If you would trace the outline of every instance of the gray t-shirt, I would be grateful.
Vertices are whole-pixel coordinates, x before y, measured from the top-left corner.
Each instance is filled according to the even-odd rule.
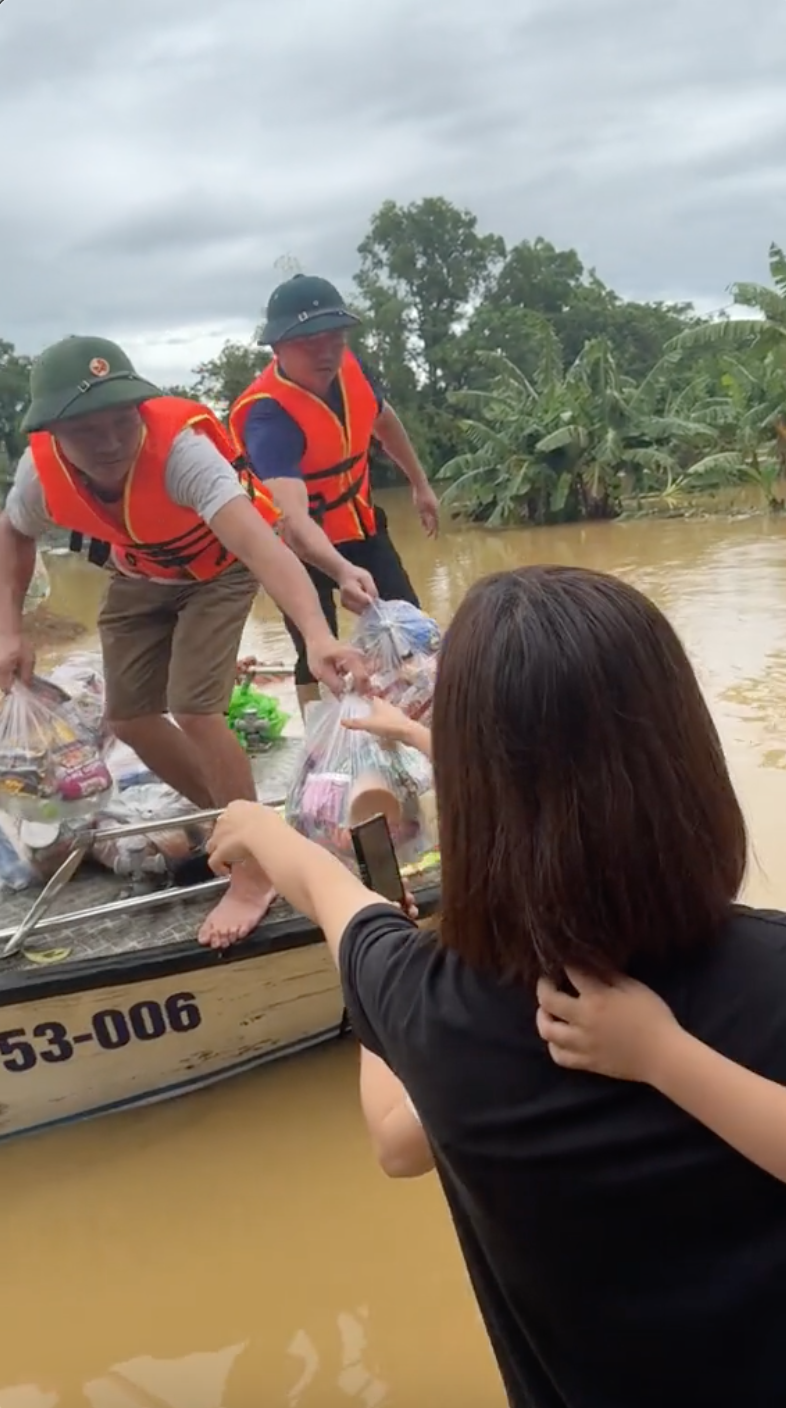
[[[218,512],[227,504],[245,493],[235,470],[206,436],[187,428],[180,433],[173,443],[166,465],[165,486],[169,497],[179,506],[191,509],[209,524]],[[47,510],[42,486],[36,471],[32,454],[28,448],[19,461],[12,486],[7,497],[5,508],[12,525],[19,533],[37,540],[55,525]]]

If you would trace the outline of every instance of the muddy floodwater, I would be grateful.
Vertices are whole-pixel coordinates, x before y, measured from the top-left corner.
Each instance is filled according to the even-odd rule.
[[[387,1183],[367,1150],[356,1099],[356,1052],[348,1041],[171,1103],[10,1144],[0,1149],[0,1408],[333,1408],[352,1401],[367,1408],[421,1408],[440,1401],[454,1408],[502,1408],[503,1398],[436,1184],[430,1178],[413,1185]],[[394,535],[426,608],[444,625],[469,585],[482,574],[534,561],[578,564],[618,573],[651,595],[668,614],[692,654],[725,744],[751,829],[755,854],[745,894],[757,902],[786,907],[783,819],[786,814],[786,523],[763,519],[649,520],[534,531],[449,531],[434,545],[422,538],[405,494],[383,495]],[[98,571],[62,555],[51,560],[54,607],[88,628],[78,642],[41,649],[41,665],[51,664],[67,650],[91,648],[103,579]],[[270,661],[291,660],[290,645],[274,609],[263,603],[248,626],[245,647]]]

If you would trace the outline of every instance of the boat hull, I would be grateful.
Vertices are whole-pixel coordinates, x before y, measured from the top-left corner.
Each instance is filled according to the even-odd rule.
[[[93,988],[19,1002],[0,1008],[0,1141],[47,1127],[181,1095],[338,1036],[343,1028],[343,1005],[336,970],[323,943],[250,957],[246,961]]]
[[[221,954],[188,941],[56,965],[6,971],[0,978],[0,1142],[73,1121],[170,1099],[339,1037],[347,1028],[338,974],[320,931],[290,911],[286,917],[266,921],[251,938]],[[422,916],[434,911],[439,895],[435,886],[417,892]]]

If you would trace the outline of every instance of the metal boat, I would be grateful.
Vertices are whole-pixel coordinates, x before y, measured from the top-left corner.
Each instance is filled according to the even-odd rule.
[[[43,894],[2,894],[0,908],[0,1141],[76,1120],[172,1098],[342,1035],[347,1027],[337,972],[319,930],[280,900],[250,938],[219,954],[196,943],[197,928],[227,881],[212,878],[142,894],[122,895],[118,877],[85,861],[72,875],[67,860]],[[432,865],[409,875],[423,917],[434,911],[439,899],[439,873]],[[163,819],[138,830],[209,819],[213,813],[196,813],[192,818]],[[80,858],[74,850],[69,862],[72,872]],[[129,835],[134,827],[117,828]]]

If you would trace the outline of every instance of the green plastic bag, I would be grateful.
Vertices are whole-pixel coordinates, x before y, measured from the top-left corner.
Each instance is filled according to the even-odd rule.
[[[255,688],[248,679],[234,687],[227,715],[227,722],[246,751],[252,751],[278,739],[281,735],[290,717],[281,707],[279,701]]]

